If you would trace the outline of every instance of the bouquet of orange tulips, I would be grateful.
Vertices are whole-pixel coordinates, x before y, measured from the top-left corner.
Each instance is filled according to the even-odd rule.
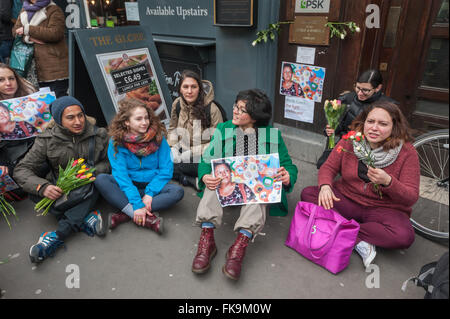
[[[63,192],[66,196],[73,190],[80,187],[92,182],[95,181],[95,177],[92,175],[96,168],[89,168],[83,164],[85,160],[82,158],[75,160],[71,159],[64,170],[59,166],[59,175],[56,184]],[[46,215],[52,205],[55,201],[48,198],[45,198],[36,204],[34,208],[36,212],[43,211],[42,215]]]

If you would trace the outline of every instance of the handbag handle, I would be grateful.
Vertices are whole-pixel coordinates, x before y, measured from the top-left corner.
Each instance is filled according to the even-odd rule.
[[[331,249],[332,245],[334,242],[341,225],[343,221],[339,221],[333,231],[330,238],[325,245],[322,246],[322,254],[318,255],[315,255],[311,247],[311,241],[313,232],[311,232],[311,230],[312,226],[316,219],[315,217],[317,212],[318,206],[314,206],[313,212],[310,214],[308,222],[306,229],[307,232],[305,234],[304,239],[306,246],[309,250],[312,257],[316,259],[320,259],[321,258]]]

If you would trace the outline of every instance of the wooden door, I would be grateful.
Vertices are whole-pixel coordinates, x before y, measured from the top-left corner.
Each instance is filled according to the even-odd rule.
[[[449,118],[448,104],[449,100],[448,34],[449,0],[377,0],[381,13],[381,29],[368,31],[361,58],[360,73],[369,67],[379,68],[383,75],[386,94],[400,102],[400,106],[415,130],[415,135],[438,128],[448,128]],[[369,46],[367,40],[373,41],[373,46]]]

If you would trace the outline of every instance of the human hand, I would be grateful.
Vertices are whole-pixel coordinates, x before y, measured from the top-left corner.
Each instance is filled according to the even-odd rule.
[[[221,178],[217,177],[218,178],[213,177],[211,174],[207,174],[202,177],[202,180],[205,184],[207,188],[211,190],[215,190],[220,184],[221,182]]]
[[[326,209],[332,209],[334,206],[334,201],[340,201],[340,199],[336,197],[331,188],[329,185],[322,185],[322,186],[319,193],[318,200],[318,206],[322,206]]]
[[[140,226],[144,226],[145,224],[145,219],[148,211],[145,207],[139,209],[134,211],[134,215],[133,220],[136,224]]]
[[[4,176],[9,174],[8,167],[6,166],[0,166],[0,177],[4,177]]]
[[[45,44],[45,43],[41,41],[31,37],[30,35],[29,40],[31,41],[38,44]]]
[[[381,185],[385,186],[389,186],[393,178],[382,169],[375,168],[371,167],[368,167],[367,177],[369,178],[372,183]]]
[[[281,181],[283,185],[288,186],[290,183],[290,177],[289,173],[284,167],[280,167],[277,171],[277,173],[274,177],[276,182],[277,182]]]
[[[18,35],[22,36],[24,33],[24,29],[25,28],[21,27],[17,29],[16,30],[16,35]]]
[[[330,125],[326,125],[326,130],[325,128],[326,134],[329,138],[332,134],[334,134],[335,130],[331,128],[331,126]]]
[[[143,199],[142,197],[143,204],[144,202],[145,207],[148,211],[150,214],[150,216],[154,215],[151,213],[152,209],[151,207],[152,205],[152,199],[153,199],[152,197],[148,195],[144,195]]]
[[[63,191],[58,186],[52,185],[48,185],[45,189],[43,193],[44,197],[46,197],[52,200],[56,200],[62,196],[63,195]]]

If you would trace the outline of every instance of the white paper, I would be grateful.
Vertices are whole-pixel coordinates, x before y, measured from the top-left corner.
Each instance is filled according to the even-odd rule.
[[[309,47],[305,47],[299,46],[297,50],[297,57],[296,62],[298,63],[314,65],[315,59],[316,48]]]
[[[140,21],[138,5],[138,2],[125,2],[126,16],[128,21]]]
[[[313,123],[314,117],[314,108],[315,102],[307,99],[295,97],[286,96],[285,105],[285,118],[287,118],[303,122]]]

